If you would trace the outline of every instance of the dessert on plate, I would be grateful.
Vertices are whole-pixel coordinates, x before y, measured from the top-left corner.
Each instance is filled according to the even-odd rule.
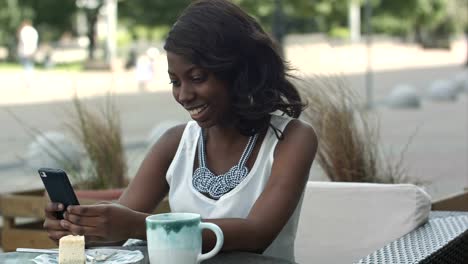
[[[59,241],[59,264],[82,264],[86,263],[85,248],[85,243],[84,236],[69,235],[62,237]]]

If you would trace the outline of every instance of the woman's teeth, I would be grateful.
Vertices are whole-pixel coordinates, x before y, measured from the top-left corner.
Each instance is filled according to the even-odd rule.
[[[205,105],[207,104],[203,105],[197,108],[190,110],[189,111],[190,115],[196,115],[203,111],[205,108],[206,110],[207,105]]]

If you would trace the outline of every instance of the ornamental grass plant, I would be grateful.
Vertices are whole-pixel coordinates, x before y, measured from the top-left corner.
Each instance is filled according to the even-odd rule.
[[[103,105],[99,102],[96,106],[79,98],[76,94],[72,100],[72,108],[64,110],[65,128],[64,132],[52,131],[45,132],[29,125],[9,109],[3,109],[23,127],[29,136],[35,140],[29,147],[29,151],[25,158],[21,158],[21,162],[36,170],[42,167],[50,167],[62,169],[66,171],[76,189],[87,190],[116,189],[125,188],[128,184],[127,171],[127,162],[124,150],[119,112],[112,96],[109,94],[105,97]]]
[[[121,188],[126,187],[128,183],[127,175],[127,167],[123,143],[120,119],[120,115],[114,102],[110,94],[106,96],[104,106],[97,110],[93,110],[76,96],[73,99],[73,110],[67,123],[66,126],[85,153],[84,163],[81,169],[69,172],[75,180],[79,188],[84,189],[98,189]]]
[[[330,181],[351,182],[397,183],[411,182],[417,184],[422,183],[409,178],[404,162],[404,155],[410,141],[401,152],[396,155],[384,151],[380,142],[379,119],[375,111],[364,108],[362,100],[346,81],[344,77],[338,76],[309,76],[302,79],[293,80],[297,85],[303,98],[308,104],[301,117],[303,119],[313,124],[319,139],[319,145],[316,159],[319,166]]]

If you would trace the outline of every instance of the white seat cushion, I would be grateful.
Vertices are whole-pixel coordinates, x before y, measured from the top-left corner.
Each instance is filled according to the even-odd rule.
[[[322,182],[308,182],[303,202],[295,244],[296,262],[301,263],[352,263],[411,231],[427,220],[431,206],[430,196],[423,189],[411,184],[380,184],[358,183]]]

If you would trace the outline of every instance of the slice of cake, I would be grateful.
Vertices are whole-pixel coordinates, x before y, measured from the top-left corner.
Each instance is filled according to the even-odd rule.
[[[82,264],[86,263],[85,250],[85,243],[84,236],[79,236],[69,235],[62,237],[59,241],[59,264]]]

